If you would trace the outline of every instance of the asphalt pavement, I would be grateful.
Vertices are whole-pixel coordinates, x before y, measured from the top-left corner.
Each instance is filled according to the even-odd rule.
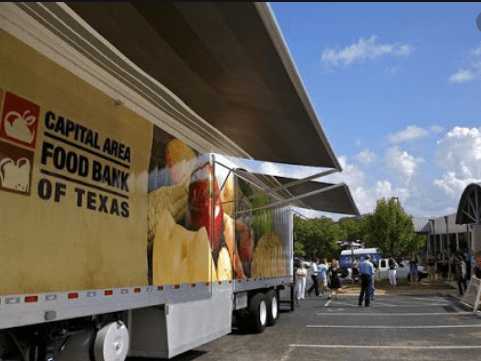
[[[282,313],[278,323],[259,335],[243,335],[236,332],[175,358],[174,361],[222,361],[269,361],[274,360],[285,361],[340,360],[344,361],[381,360],[481,360],[481,318],[464,309],[453,297],[432,294],[428,295],[393,295],[377,296],[370,308],[358,307],[355,295],[343,295],[331,301],[324,298],[314,297],[306,299],[295,312]]]

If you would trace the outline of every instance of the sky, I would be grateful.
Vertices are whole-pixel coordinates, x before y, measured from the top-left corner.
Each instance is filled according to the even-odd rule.
[[[481,182],[481,32],[475,22],[481,11],[481,3],[368,3],[270,3],[308,93],[327,136],[344,169],[342,173],[330,177],[331,181],[346,181],[362,214],[372,211],[378,198],[397,196],[406,210],[414,216],[432,217],[456,212],[460,196],[465,186],[472,182]]]

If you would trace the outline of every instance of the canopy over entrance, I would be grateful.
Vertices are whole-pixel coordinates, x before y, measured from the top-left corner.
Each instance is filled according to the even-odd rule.
[[[481,183],[472,183],[465,188],[461,197],[456,215],[456,224],[481,224]]]
[[[209,125],[218,130],[243,152],[222,151],[222,136],[201,133],[207,129],[198,129],[199,133],[217,147],[209,151],[273,162],[342,169],[323,131],[274,18],[268,5],[264,3],[236,2],[158,2],[71,2],[66,4],[86,23],[145,73],[169,89]],[[70,25],[69,14],[56,4],[49,4],[48,8],[54,12],[57,18]],[[102,49],[103,56],[123,66],[122,59],[118,59],[107,49]],[[93,41],[91,32],[83,35],[93,46],[100,46],[98,39]],[[156,89],[147,82],[136,87],[148,85],[148,92]],[[191,127],[207,128],[199,124],[192,124]],[[122,74],[123,79],[128,79],[131,74]],[[135,81],[141,81],[142,77],[135,75]],[[135,70],[124,68],[133,74]]]

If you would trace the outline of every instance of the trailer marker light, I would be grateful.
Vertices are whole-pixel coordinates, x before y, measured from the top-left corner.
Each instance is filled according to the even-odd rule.
[[[24,299],[25,303],[34,303],[38,302],[38,296],[34,295],[30,295],[32,296],[26,296]]]
[[[79,296],[78,292],[70,292],[72,293],[68,293],[68,296],[67,294],[68,299],[78,299],[79,297]]]
[[[113,294],[113,290],[105,290],[104,293],[105,296],[112,296]]]
[[[134,293],[140,293],[141,292],[141,288],[134,288]]]

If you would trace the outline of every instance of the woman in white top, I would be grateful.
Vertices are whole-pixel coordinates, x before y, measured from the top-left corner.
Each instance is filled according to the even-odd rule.
[[[307,278],[307,270],[304,264],[300,263],[302,264],[297,268],[296,273],[296,297],[298,304],[300,299],[305,299],[306,286]]]

